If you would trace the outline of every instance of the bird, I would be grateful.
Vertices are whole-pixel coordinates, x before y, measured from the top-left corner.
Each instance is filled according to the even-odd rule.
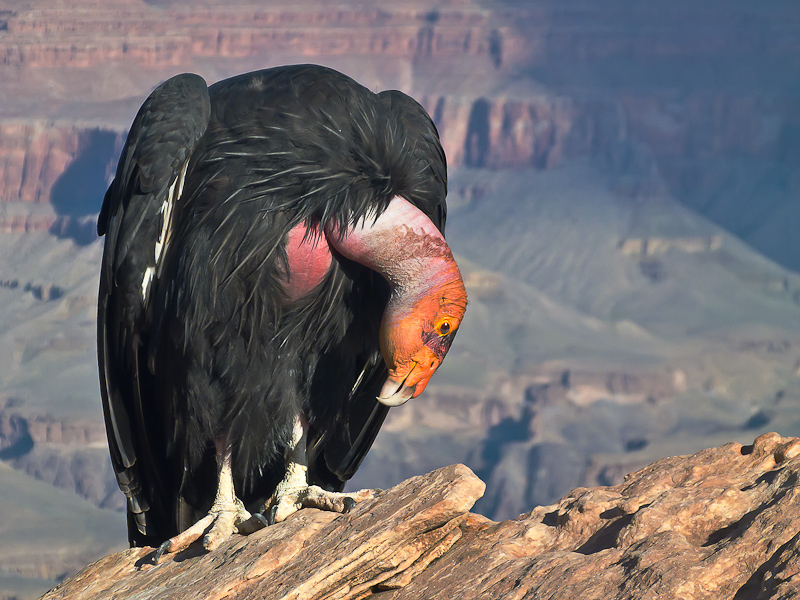
[[[157,547],[156,559],[199,541],[211,551],[233,534],[282,521],[301,508],[310,506],[343,513],[376,494],[374,490],[342,491],[367,454],[388,412],[421,393],[447,353],[466,311],[467,295],[461,274],[445,238],[447,161],[434,123],[421,105],[400,90],[373,92],[341,72],[317,65],[288,65],[238,75],[209,86],[201,76],[185,72],[161,83],[143,103],[132,124],[98,216],[98,234],[105,237],[99,284],[97,334],[101,396],[112,464],[126,501],[129,545]]]

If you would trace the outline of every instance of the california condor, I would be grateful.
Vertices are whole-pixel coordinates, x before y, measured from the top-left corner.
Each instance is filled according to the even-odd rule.
[[[133,123],[99,215],[97,232],[105,238],[99,293],[98,353],[105,420],[114,470],[126,497],[130,545],[161,546],[159,552],[178,550],[202,536],[205,548],[213,549],[255,513],[263,512],[269,522],[281,521],[304,505],[344,512],[371,492],[341,493],[372,444],[389,408],[420,394],[446,354],[464,314],[467,298],[459,270],[443,237],[446,212],[446,161],[434,124],[419,104],[399,91],[372,92],[341,73],[320,66],[296,65],[243,74],[208,86],[200,76],[182,73],[159,86],[143,104]]]

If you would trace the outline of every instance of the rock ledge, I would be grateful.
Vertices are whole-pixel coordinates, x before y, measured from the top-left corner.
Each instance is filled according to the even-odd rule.
[[[245,537],[236,536],[212,554],[191,548],[154,566],[148,563],[152,549],[133,549],[101,559],[46,594],[44,600],[175,598],[355,599],[373,597],[383,600],[474,598],[621,599],[789,599],[800,593],[800,438],[782,438],[775,433],[759,436],[751,447],[732,443],[690,456],[665,458],[631,475],[619,486],[574,490],[556,504],[538,508],[514,520],[497,523],[468,512],[485,488],[482,482],[464,465],[453,465],[404,482],[342,516],[306,508],[283,523]]]

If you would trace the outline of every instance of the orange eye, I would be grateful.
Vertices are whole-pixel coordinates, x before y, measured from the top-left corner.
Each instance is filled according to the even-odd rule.
[[[443,321],[439,327],[439,334],[443,336],[448,334],[449,333],[451,329],[451,324],[447,321]]]

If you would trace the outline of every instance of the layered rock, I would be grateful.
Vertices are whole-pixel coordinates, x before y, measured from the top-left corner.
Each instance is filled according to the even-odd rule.
[[[53,189],[57,182],[71,168],[81,167],[77,161],[94,164],[93,175],[106,178],[112,174],[114,151],[121,149],[122,133],[74,124],[55,124],[44,121],[10,122],[0,123],[0,201],[13,202],[51,203],[53,199]],[[71,186],[67,193],[78,195],[84,190]],[[80,205],[80,198],[74,198],[75,204]],[[19,215],[9,215],[9,219]]]
[[[741,56],[763,52],[768,40],[780,52],[798,52],[798,18],[791,6],[772,8],[779,15],[781,28],[750,19],[746,8],[724,4],[725,12],[711,6],[698,9],[694,5],[656,6],[632,11],[626,2],[609,2],[600,7],[584,3],[520,6],[480,4],[466,0],[432,3],[415,2],[337,5],[318,7],[301,2],[274,8],[235,3],[224,7],[185,5],[179,2],[148,3],[136,0],[101,3],[85,0],[68,12],[61,5],[52,8],[17,6],[0,14],[0,64],[46,67],[86,67],[110,60],[128,61],[146,67],[175,65],[194,56],[241,57],[264,52],[319,56],[378,53],[410,57],[488,56],[497,65],[509,61],[517,63],[561,61],[636,55],[647,57],[719,56],[725,54]],[[655,27],[639,27],[643,23],[655,23]]]
[[[730,444],[695,454],[663,459],[627,477],[625,482],[613,487],[576,489],[554,505],[538,507],[514,520],[497,523],[466,512],[483,491],[483,485],[465,466],[452,466],[407,481],[342,515],[306,509],[279,524],[246,537],[236,536],[210,555],[192,548],[153,567],[149,562],[153,549],[134,549],[101,559],[45,595],[44,600],[114,597],[119,599],[139,597],[160,598],[199,596],[206,598],[393,598],[397,600],[452,598],[648,599],[789,598],[800,592],[800,525],[795,518],[800,505],[800,440],[766,433],[749,446]]]
[[[583,3],[541,6],[479,5],[468,0],[431,5],[412,0],[399,4],[259,7],[247,4],[186,6],[182,2],[148,3],[138,0],[117,0],[111,4],[80,0],[73,7],[32,7],[19,2],[0,14],[0,62],[9,91],[39,85],[48,98],[36,110],[67,101],[94,103],[140,95],[171,73],[209,69],[216,75],[229,74],[275,59],[290,62],[365,59],[401,71],[400,86],[421,96],[440,127],[450,165],[493,168],[554,167],[573,155],[610,153],[613,144],[638,139],[678,198],[742,237],[775,260],[797,269],[797,243],[781,242],[783,223],[796,218],[796,131],[800,122],[792,77],[780,77],[798,50],[800,20],[790,7],[773,7],[761,18],[752,18],[746,6],[697,7],[680,3],[632,10],[622,1],[596,7]],[[0,200],[47,200],[49,187],[75,155],[75,140],[60,141],[58,152],[36,146],[26,164],[18,147],[0,137],[0,152],[15,153],[11,158],[0,156]],[[29,231],[50,227],[40,219],[0,219],[1,231]],[[544,93],[511,83],[530,77],[551,85]],[[463,66],[443,84],[435,80],[449,61]],[[769,212],[751,208],[765,201],[779,208]],[[59,80],[63,68],[76,75]],[[754,61],[763,60],[766,68],[753,69]]]
[[[73,127],[55,128],[43,122],[34,123],[5,123],[0,126],[0,197],[5,201],[48,202],[52,185],[79,153],[81,132]]]
[[[12,407],[0,411],[0,458],[16,469],[36,479],[76,494],[99,508],[124,509],[124,499],[119,492],[113,470],[109,461],[105,430],[102,423],[85,420],[57,419],[47,416],[26,417],[20,414]]]
[[[437,11],[416,4],[375,8],[359,6],[323,8],[302,6],[271,8],[248,6],[204,7],[199,9],[173,4],[158,8],[131,0],[110,5],[85,3],[69,15],[62,10],[41,8],[15,11],[4,19],[6,35],[0,37],[0,64],[33,67],[92,67],[111,60],[131,63],[146,67],[161,67],[185,64],[196,57],[240,58],[261,54],[288,53],[314,57],[349,54],[380,54],[405,57],[424,56],[496,55],[501,33],[491,24],[490,13],[468,5]]]
[[[55,215],[16,214],[8,216],[0,216],[0,233],[26,233],[48,231],[55,225],[58,219]]]
[[[608,146],[611,140],[621,138],[623,127],[610,103],[586,102],[550,94],[542,94],[525,98],[501,96],[476,98],[453,96],[421,96],[420,101],[433,117],[439,130],[449,166],[496,169],[533,167],[543,169],[556,167],[566,159],[589,154],[595,149]]]

